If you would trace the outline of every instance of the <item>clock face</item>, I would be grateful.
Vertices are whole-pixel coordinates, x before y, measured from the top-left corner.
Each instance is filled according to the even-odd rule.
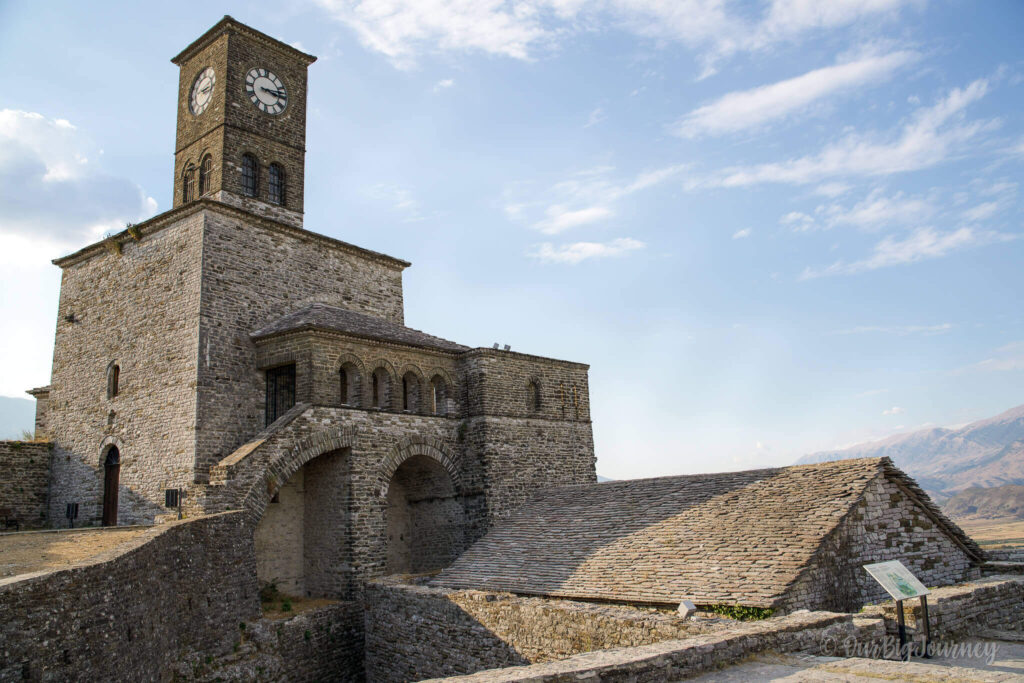
[[[191,112],[198,116],[204,112],[212,99],[213,92],[213,88],[215,84],[215,73],[212,67],[206,67],[197,77],[192,88],[189,101]]]
[[[260,68],[253,68],[246,74],[246,90],[253,104],[265,113],[277,115],[284,111],[287,105],[287,93],[284,85],[280,79],[270,71]]]

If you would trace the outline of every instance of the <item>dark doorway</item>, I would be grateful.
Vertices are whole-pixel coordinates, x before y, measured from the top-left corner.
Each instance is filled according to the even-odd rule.
[[[295,364],[285,366],[271,369],[266,371],[266,419],[265,424],[268,426],[295,405]]]
[[[118,513],[118,495],[120,460],[118,448],[114,446],[108,450],[104,464],[104,488],[102,522],[103,526],[116,526]]]

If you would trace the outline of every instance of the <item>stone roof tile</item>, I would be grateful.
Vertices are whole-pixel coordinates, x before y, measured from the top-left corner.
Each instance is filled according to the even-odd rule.
[[[334,331],[355,336],[421,347],[453,352],[466,351],[468,347],[383,319],[320,303],[314,303],[284,316],[269,324],[251,333],[250,337],[255,340],[286,332],[313,329]]]
[[[634,480],[561,488],[541,492],[496,526],[432,581],[436,586],[636,603],[675,604],[686,598],[700,604],[739,603],[768,607],[780,600],[826,537],[861,498],[869,482],[880,476],[898,476],[913,483],[884,457],[740,472]],[[942,517],[948,530],[957,528]]]

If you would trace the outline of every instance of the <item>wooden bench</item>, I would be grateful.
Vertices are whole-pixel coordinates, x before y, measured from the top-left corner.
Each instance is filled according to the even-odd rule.
[[[0,521],[2,521],[2,530],[8,530],[12,528],[16,531],[20,531],[20,524],[12,509],[8,508],[2,508],[0,511]]]

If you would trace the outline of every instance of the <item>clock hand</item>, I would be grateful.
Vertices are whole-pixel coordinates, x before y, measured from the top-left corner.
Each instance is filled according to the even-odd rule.
[[[287,97],[285,94],[281,92],[276,90],[272,90],[261,86],[261,90],[275,96],[283,99]]]

